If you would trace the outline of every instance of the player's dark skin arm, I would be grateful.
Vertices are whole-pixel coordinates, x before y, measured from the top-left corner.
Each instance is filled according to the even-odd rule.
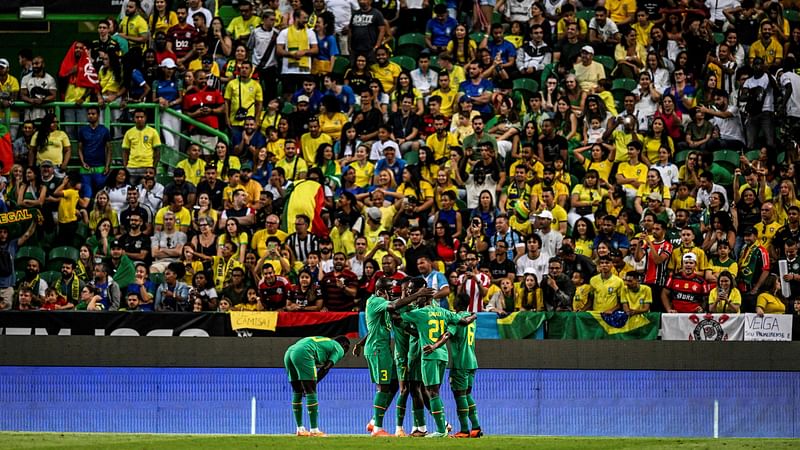
[[[334,365],[335,364],[331,361],[326,361],[326,362],[317,372],[317,383],[321,382],[330,370]]]
[[[352,352],[353,356],[358,357],[360,356],[361,350],[364,346],[368,336],[368,334],[367,334],[353,346]]]
[[[433,289],[429,288],[425,287],[427,288],[422,288],[413,294],[399,299],[395,301],[390,303],[387,308],[390,312],[401,308],[411,303],[420,298],[425,297],[431,297],[437,292]]]
[[[429,354],[437,349],[442,347],[452,335],[449,331],[442,334],[439,338],[435,343],[431,345],[427,345],[423,347],[423,351],[425,354]],[[469,316],[463,318],[459,320],[458,325],[460,326],[464,326],[468,325],[473,322],[477,319],[477,315],[473,313]]]

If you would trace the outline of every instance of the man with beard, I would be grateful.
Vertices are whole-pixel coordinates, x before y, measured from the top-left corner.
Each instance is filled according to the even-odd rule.
[[[337,312],[340,311],[351,311],[357,306],[356,299],[356,295],[358,288],[358,278],[354,273],[345,268],[346,255],[340,252],[333,255],[333,271],[326,273],[320,283],[324,299],[324,310]]]
[[[386,30],[384,17],[380,11],[373,7],[371,0],[358,0],[359,10],[353,13],[350,24],[350,35],[348,40],[349,46],[349,52],[353,61],[355,61],[355,56],[364,55],[368,61],[374,61],[375,57],[374,53],[383,43]]]
[[[708,285],[703,277],[698,274],[696,268],[697,258],[694,253],[689,252],[682,255],[682,265],[680,269],[670,276],[662,291],[661,298],[664,308],[667,313],[701,313],[705,311],[707,307],[707,296],[709,292]]]
[[[62,277],[58,279],[53,287],[59,295],[65,297],[68,303],[75,305],[81,302],[80,294],[85,285],[83,281],[79,279],[74,272],[75,268],[75,261],[63,261],[61,271]]]
[[[570,311],[572,308],[572,301],[575,294],[576,288],[570,277],[563,272],[563,261],[558,257],[551,257],[548,261],[548,274],[544,276],[541,282],[542,286],[542,293],[545,307],[547,311]]]
[[[796,242],[800,241],[800,207],[793,205],[788,208],[786,224],[777,231],[772,240],[772,246],[775,253],[779,258],[785,258],[784,247],[785,243],[791,241]]]
[[[199,70],[194,73],[195,81],[195,87],[188,88],[183,98],[182,109],[188,116],[214,129],[220,129],[219,117],[225,110],[225,100],[221,92],[208,84],[210,72]],[[189,133],[193,140],[203,145],[203,153],[208,155],[216,145],[218,138],[197,127],[191,126]]]
[[[146,47],[150,37],[150,33],[147,20],[140,15],[138,9],[138,2],[134,0],[127,0],[125,11],[125,16],[121,19],[118,31],[118,35],[128,41],[128,51],[122,57],[122,62],[124,67],[130,68],[141,67],[143,52]],[[124,71],[128,75],[131,71]],[[129,79],[126,79],[126,84]]]
[[[196,186],[187,180],[185,169],[179,168],[174,168],[172,182],[166,185],[164,191],[165,197],[171,198],[176,193],[180,193],[182,197],[188,205],[194,205],[196,196]]]
[[[151,246],[150,237],[144,233],[142,229],[144,225],[142,217],[136,211],[128,215],[128,220],[127,233],[120,236],[118,240],[128,257],[135,261],[146,262],[149,260],[149,254]]]
[[[742,312],[755,312],[756,298],[761,287],[769,275],[770,269],[770,258],[766,248],[761,244],[756,227],[749,227],[744,230],[744,240],[745,244],[738,262],[739,272],[737,279],[739,289],[742,294]]]
[[[372,293],[375,292],[375,284],[377,280],[384,277],[394,280],[395,284],[392,293],[393,298],[400,295],[402,292],[401,282],[408,277],[406,273],[397,269],[397,262],[393,256],[387,254],[382,257],[381,262],[381,270],[374,273],[367,290]]]
[[[239,135],[234,137],[232,149],[232,154],[240,158],[248,160],[257,156],[259,149],[266,147],[267,142],[265,136],[257,129],[256,118],[252,116],[245,117],[243,132]]]
[[[40,261],[32,258],[27,261],[24,278],[19,281],[17,288],[18,290],[24,287],[31,290],[35,302],[42,303],[44,299],[45,294],[48,287],[48,283],[40,277],[41,267]]]
[[[46,114],[48,110],[41,106],[56,99],[57,86],[56,81],[51,75],[45,72],[45,63],[42,56],[35,56],[32,62],[32,73],[23,77],[20,83],[20,93],[19,97],[21,101],[29,103],[32,107],[25,110],[24,120],[35,120],[43,118]]]
[[[404,256],[408,264],[405,271],[411,277],[419,276],[420,272],[417,264],[412,263],[424,257],[434,261],[436,258],[436,251],[431,246],[427,244],[423,238],[423,232],[421,228],[417,227],[412,227],[409,231],[409,245],[406,250]]]
[[[485,121],[491,117],[491,96],[493,89],[493,85],[491,81],[487,80],[482,77],[482,70],[477,62],[473,62],[468,65],[468,79],[460,84],[459,89],[459,93],[463,96],[469,98],[474,106],[474,109],[479,112]]]
[[[291,286],[285,278],[281,276],[276,276],[274,267],[270,264],[265,264],[262,268],[262,277],[259,281],[257,286],[259,297],[265,310],[270,311],[275,311],[284,310],[287,303],[287,296]]]
[[[224,189],[227,187],[227,183],[217,178],[218,172],[215,164],[208,164],[205,169],[205,179],[198,184],[197,189],[197,196],[205,192],[209,197],[212,208],[219,211],[224,207],[223,198]]]
[[[242,163],[240,171],[240,186],[245,191],[247,202],[246,204],[248,208],[255,210],[259,207],[259,203],[261,199],[262,187],[260,183],[251,178],[253,169],[251,161],[246,161]]]
[[[120,217],[119,223],[123,230],[127,231],[131,229],[130,224],[130,217],[137,214],[140,220],[140,231],[145,234],[150,235],[153,229],[153,214],[148,207],[142,204],[139,200],[139,193],[136,188],[130,187],[127,192],[127,203],[124,209],[119,213]]]
[[[312,57],[318,54],[319,50],[317,37],[313,30],[305,27],[308,21],[308,14],[301,7],[293,10],[293,24],[280,32],[277,38],[276,55],[282,58],[281,78],[284,85],[285,96],[287,97],[301,87],[304,79],[311,74]]]

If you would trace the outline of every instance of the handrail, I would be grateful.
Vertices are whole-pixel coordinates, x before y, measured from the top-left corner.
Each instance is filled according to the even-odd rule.
[[[155,120],[152,125],[160,132],[161,131],[160,114],[165,113],[178,117],[181,121],[198,128],[230,145],[230,141],[227,134],[217,129],[211,127],[181,112],[170,109],[162,109],[158,103],[130,103],[125,106],[126,109],[152,109],[155,113]],[[106,103],[102,106],[95,102],[85,102],[79,105],[72,102],[51,102],[40,106],[42,108],[53,108],[57,117],[61,116],[60,112],[62,108],[74,109],[77,108],[86,108],[90,106],[94,106],[98,107],[104,111],[103,118],[103,125],[110,129],[112,126],[130,126],[131,124],[127,122],[111,122],[110,109],[122,109],[119,102]],[[29,103],[25,102],[17,101],[10,107],[5,109],[5,114],[3,120],[7,127],[21,123],[11,121],[11,113],[12,109],[18,111],[33,107]],[[67,122],[61,121],[64,126],[78,126],[83,125],[86,123]],[[181,136],[190,140],[186,135],[181,134]],[[169,129],[168,131],[175,133],[177,131]]]

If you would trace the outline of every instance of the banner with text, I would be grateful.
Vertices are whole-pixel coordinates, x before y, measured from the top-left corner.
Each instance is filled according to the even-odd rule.
[[[744,340],[759,341],[788,341],[792,339],[792,325],[793,319],[791,315],[774,315],[770,314],[762,316],[756,314],[749,313],[745,314],[661,314],[661,335],[663,340],[718,341],[740,341]]]

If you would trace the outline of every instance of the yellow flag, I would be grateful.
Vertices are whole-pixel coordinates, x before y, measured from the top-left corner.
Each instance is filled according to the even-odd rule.
[[[278,312],[252,311],[231,311],[230,313],[231,325],[233,330],[246,329],[254,329],[271,331],[275,331],[278,318]]]

